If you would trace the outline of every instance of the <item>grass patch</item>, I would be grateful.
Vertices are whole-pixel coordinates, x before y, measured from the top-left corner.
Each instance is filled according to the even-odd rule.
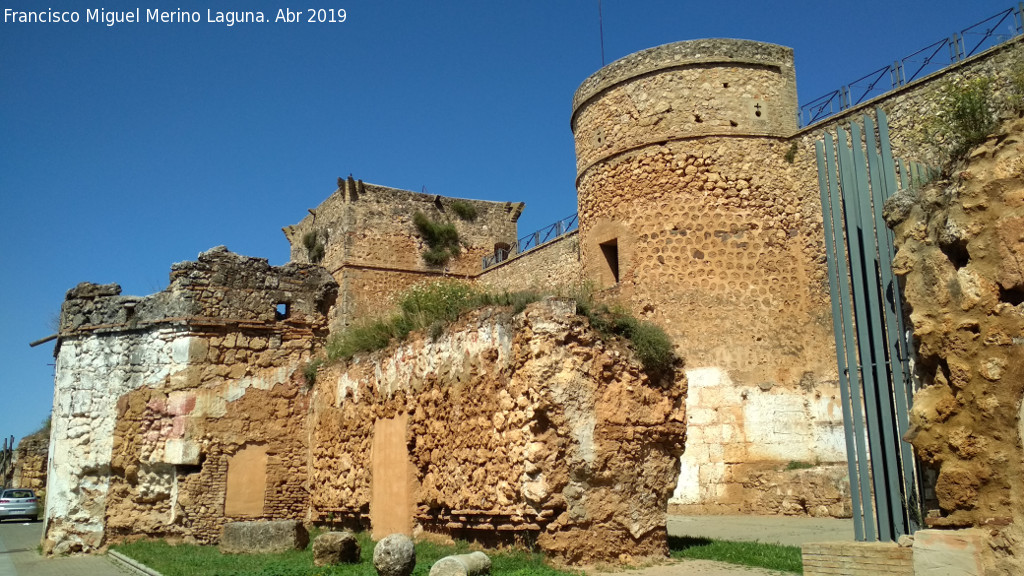
[[[475,221],[478,216],[478,211],[475,205],[465,200],[454,200],[450,205],[452,212],[460,219],[464,221],[471,222]]]
[[[647,371],[656,374],[663,374],[671,369],[675,360],[674,349],[670,338],[659,326],[633,317],[629,312],[620,307],[610,307],[603,304],[595,304],[589,295],[575,296],[578,313],[587,317],[593,327],[602,335],[620,336],[628,340],[637,357]]]
[[[163,541],[143,541],[113,546],[113,549],[146,565],[167,576],[377,576],[371,560],[375,543],[367,533],[356,533],[361,549],[361,559],[359,564],[318,567],[313,566],[311,545],[306,550],[264,555],[224,555],[214,546],[179,545],[173,546]],[[486,553],[492,558],[492,573],[508,576],[568,576],[574,573],[555,569],[545,564],[541,554],[518,550],[490,551]],[[431,565],[444,556],[469,552],[471,546],[463,541],[450,546],[421,542],[415,545],[417,561],[413,576],[428,576]],[[311,541],[317,532],[311,533]]]
[[[346,360],[358,353],[383,349],[394,341],[403,341],[412,331],[429,330],[430,337],[437,340],[446,325],[456,320],[463,312],[487,306],[510,306],[514,313],[519,313],[530,303],[540,300],[543,295],[533,292],[514,292],[492,293],[482,291],[462,282],[452,281],[441,281],[414,286],[399,297],[398,313],[386,318],[364,321],[349,328],[330,339],[327,346],[328,358],[332,360]]]
[[[794,546],[787,546],[754,542],[741,542],[689,537],[668,536],[670,556],[674,558],[703,559],[803,574],[801,548]]]
[[[412,331],[425,330],[435,341],[441,334],[445,326],[455,321],[463,312],[489,306],[511,307],[513,314],[521,312],[528,304],[540,300],[544,295],[535,291],[490,293],[458,281],[441,281],[415,286],[399,297],[399,312],[389,317],[358,323],[331,338],[327,345],[328,360],[349,360],[358,353],[383,349],[395,341],[404,341]],[[624,337],[646,370],[653,375],[665,374],[673,367],[675,360],[674,349],[671,340],[661,328],[649,322],[638,320],[621,307],[611,307],[594,303],[589,295],[574,296],[578,313],[587,317],[597,332],[605,337]]]
[[[429,248],[422,253],[423,260],[430,266],[443,266],[452,258],[458,256],[461,252],[460,238],[456,228],[453,224],[436,222],[418,210],[413,215],[413,222],[417,230]]]

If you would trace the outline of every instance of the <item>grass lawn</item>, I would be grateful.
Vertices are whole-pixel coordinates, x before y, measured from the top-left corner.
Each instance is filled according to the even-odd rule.
[[[674,558],[705,559],[803,574],[801,548],[794,546],[787,546],[754,542],[741,542],[689,537],[681,537],[669,536],[670,555]]]
[[[150,567],[166,576],[377,576],[372,561],[374,543],[366,533],[357,533],[361,548],[361,562],[357,564],[320,567],[313,566],[311,544],[306,550],[264,555],[224,555],[214,546],[179,545],[173,546],[161,541],[142,541],[114,546],[113,549]],[[492,563],[492,573],[504,576],[570,576],[574,573],[555,569],[546,565],[541,554],[510,550],[500,552],[488,550]],[[421,541],[415,545],[417,562],[412,576],[427,576],[433,563],[444,556],[470,552],[471,548],[464,541],[449,547]],[[311,541],[315,534],[311,532]]]

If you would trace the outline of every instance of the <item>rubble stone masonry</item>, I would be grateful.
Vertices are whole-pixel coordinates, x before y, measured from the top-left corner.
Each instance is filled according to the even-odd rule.
[[[480,273],[482,257],[493,254],[500,244],[506,247],[516,242],[516,222],[523,208],[523,203],[459,200],[364,183],[350,178],[299,223],[285,228],[284,232],[291,245],[291,261],[307,263],[311,261],[305,243],[306,236],[313,233],[326,250],[320,264],[329,270],[340,286],[338,305],[333,312],[332,325],[346,326],[359,319],[379,317],[393,308],[395,296],[417,283],[442,276],[469,277]],[[423,261],[422,254],[427,247],[413,223],[413,214],[420,212],[435,222],[453,224],[458,231],[461,247],[461,254],[443,267],[431,266]],[[453,205],[456,201],[471,206],[477,215],[471,219],[460,219]]]
[[[419,335],[408,342],[320,372],[313,399],[310,487],[313,520],[368,512],[375,532],[386,517],[412,517],[405,528],[476,539],[507,541],[532,533],[541,549],[570,562],[621,561],[666,553],[665,506],[676,480],[685,431],[685,379],[682,372],[653,381],[620,343],[601,340],[582,317],[573,315],[573,302],[556,300],[535,304],[513,317],[505,310],[484,310],[467,316],[435,339]],[[385,470],[375,467],[388,451],[397,455]]]
[[[304,440],[300,432],[305,405],[296,399],[294,370],[316,351],[315,346],[326,334],[326,314],[336,295],[337,285],[323,268],[298,263],[272,269],[265,260],[238,256],[221,247],[200,255],[198,261],[173,265],[169,289],[146,298],[120,296],[118,285],[82,284],[69,292],[62,309],[55,390],[44,546],[54,553],[95,550],[109,540],[132,534],[182,536],[211,542],[224,518],[224,479],[232,474],[228,461],[235,452],[251,444],[267,446],[266,504],[249,512],[256,517],[299,516],[305,508],[294,501],[303,488],[305,461],[294,456]]]
[[[833,464],[845,461],[817,187],[796,185],[805,172],[785,160],[789,136],[795,131],[796,87],[790,48],[739,40],[702,40],[666,45],[634,54],[599,71],[577,90],[572,123],[577,152],[582,275],[635,314],[665,328],[687,365],[693,384],[687,403],[692,429],[674,505],[687,512],[742,512],[841,515],[848,513],[846,476]],[[811,472],[820,490],[807,492],[785,468],[793,461],[824,465]]]

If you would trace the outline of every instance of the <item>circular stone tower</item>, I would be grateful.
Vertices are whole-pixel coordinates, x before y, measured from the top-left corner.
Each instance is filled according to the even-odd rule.
[[[718,495],[691,495],[690,502],[744,502],[742,510],[757,510],[743,494],[730,495],[728,462],[842,459],[841,439],[835,455],[814,453],[814,430],[780,439],[764,426],[791,425],[779,413],[783,396],[794,401],[793,421],[814,420],[803,413],[804,397],[817,398],[835,379],[835,361],[816,176],[809,154],[796,155],[797,99],[792,49],[745,40],[713,39],[673,43],[633,54],[606,66],[584,81],[574,96],[571,125],[575,138],[582,274],[606,296],[667,330],[690,373],[690,418],[704,410],[714,414],[700,422],[721,431],[721,438],[705,438],[715,475],[693,483]],[[688,439],[688,455],[698,439],[693,427]],[[712,374],[707,382],[698,381],[697,374]]]

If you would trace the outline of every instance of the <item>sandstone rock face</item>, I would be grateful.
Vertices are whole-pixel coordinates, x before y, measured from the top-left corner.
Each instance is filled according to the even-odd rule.
[[[303,550],[309,544],[309,534],[299,521],[292,520],[273,521],[231,522],[224,525],[219,547],[222,553],[233,554],[243,553],[254,554],[277,553],[292,550]]]
[[[638,558],[666,553],[665,509],[679,474],[679,458],[685,437],[685,375],[681,368],[665,379],[652,380],[621,342],[602,340],[568,302],[548,301],[531,305],[518,316],[497,309],[470,313],[435,339],[421,334],[393,348],[325,370],[315,385],[311,430],[311,515],[316,522],[341,509],[379,518],[388,502],[374,501],[376,491],[388,485],[411,498],[402,507],[423,530],[459,537],[512,541],[517,534],[535,534],[539,548],[570,563]],[[372,454],[380,447],[368,422],[385,420],[400,423],[400,448],[406,451],[407,464],[373,476]]]
[[[326,532],[316,537],[313,542],[313,557],[315,566],[324,566],[342,563],[358,563],[360,560],[361,548],[353,532],[346,531],[344,532]]]
[[[997,135],[971,153],[969,161],[956,172],[954,180],[926,188],[915,197],[910,209],[891,210],[898,251],[893,266],[903,279],[923,386],[915,395],[908,438],[926,464],[938,472],[934,495],[940,516],[929,518],[931,527],[993,526],[988,539],[991,569],[1012,573],[1024,573],[1022,522],[1024,518],[1024,455],[1021,448],[1021,402],[1024,397],[1024,277],[1021,273],[1022,219],[1024,215],[1024,119],[1006,123]]]
[[[429,576],[479,576],[490,573],[491,561],[485,553],[480,551],[476,551],[469,554],[465,554],[449,556],[439,559],[430,569]]]
[[[392,534],[380,540],[374,548],[373,559],[374,566],[380,576],[410,576],[415,566],[416,560],[414,546],[412,539],[403,534]]]

